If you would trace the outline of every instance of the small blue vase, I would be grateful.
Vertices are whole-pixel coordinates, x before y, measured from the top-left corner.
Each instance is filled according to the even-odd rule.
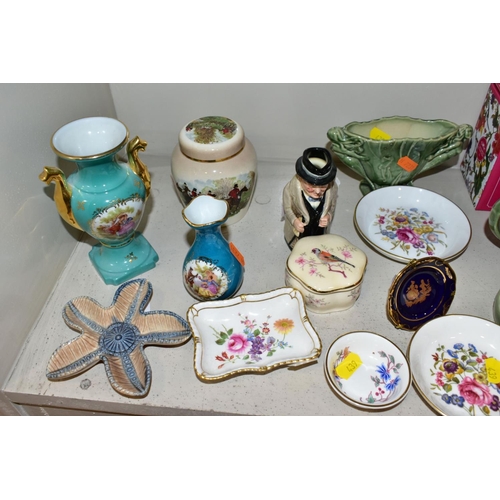
[[[138,157],[138,150],[144,151],[147,143],[136,137],[127,144],[129,132],[124,124],[112,118],[100,117],[89,117],[69,123],[55,132],[51,142],[52,148],[59,157],[76,163],[77,170],[66,178],[60,169],[53,167],[45,167],[39,178],[48,184],[55,182],[54,200],[61,216],[65,221],[95,238],[99,243],[91,248],[89,257],[95,268],[106,284],[118,285],[154,267],[158,259],[158,255],[145,238],[137,231],[150,190],[150,176],[147,168]],[[118,160],[115,155],[127,145],[128,164]]]
[[[186,289],[192,296],[201,301],[217,300],[229,298],[235,294],[242,284],[244,272],[244,260],[242,256],[232,243],[228,242],[221,233],[221,226],[229,216],[230,210],[228,202],[207,195],[200,195],[191,201],[182,212],[185,221],[195,232],[195,239],[185,258],[183,266],[183,281]]]

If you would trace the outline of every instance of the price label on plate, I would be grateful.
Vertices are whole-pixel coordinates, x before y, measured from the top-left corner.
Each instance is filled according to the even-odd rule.
[[[362,365],[362,361],[360,357],[356,353],[350,352],[346,357],[336,368],[336,374],[343,379],[347,379],[352,376],[355,371]]]
[[[488,382],[496,384],[500,383],[500,361],[494,358],[486,358],[485,363],[486,369]]]

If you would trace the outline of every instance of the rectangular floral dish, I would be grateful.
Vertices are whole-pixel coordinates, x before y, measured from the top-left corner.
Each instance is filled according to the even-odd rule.
[[[301,292],[293,288],[281,288],[276,290],[258,294],[248,295],[243,294],[228,300],[197,303],[189,308],[187,318],[193,334],[194,344],[194,367],[197,377],[204,381],[218,381],[244,373],[264,373],[282,366],[295,367],[315,361],[321,354],[322,346],[320,338],[308,319]]]

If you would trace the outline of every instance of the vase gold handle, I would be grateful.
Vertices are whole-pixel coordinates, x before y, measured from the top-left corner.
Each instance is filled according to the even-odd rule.
[[[127,151],[128,159],[130,166],[136,175],[141,178],[144,184],[146,192],[146,199],[150,196],[151,183],[151,179],[150,174],[147,167],[140,159],[138,155],[139,151],[145,151],[148,142],[141,140],[137,135],[134,139],[130,140],[127,146]]]
[[[77,222],[74,216],[71,205],[71,200],[72,190],[68,183],[64,174],[60,169],[55,167],[45,166],[43,172],[39,175],[39,179],[49,185],[53,182],[55,183],[54,201],[57,209],[61,217],[70,225],[82,231],[82,229]]]

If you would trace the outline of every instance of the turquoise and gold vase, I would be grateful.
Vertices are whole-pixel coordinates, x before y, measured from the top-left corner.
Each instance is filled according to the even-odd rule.
[[[116,119],[104,117],[90,117],[71,122],[58,129],[52,137],[51,144],[53,150],[60,158],[76,163],[77,170],[66,178],[59,168],[45,166],[39,178],[47,184],[55,183],[54,201],[61,217],[69,224],[87,233],[99,242],[89,252],[90,261],[106,284],[118,285],[155,267],[158,255],[144,236],[137,231],[150,192],[151,182],[147,167],[138,157],[138,151],[144,151],[147,143],[136,137],[128,142],[129,132],[126,126]],[[128,163],[118,160],[117,153],[127,145]]]

